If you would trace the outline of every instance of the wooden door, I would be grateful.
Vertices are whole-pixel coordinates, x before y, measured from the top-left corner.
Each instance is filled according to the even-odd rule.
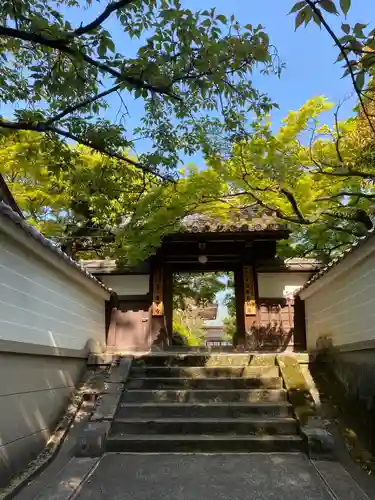
[[[250,334],[252,347],[258,350],[282,351],[289,347],[293,347],[294,319],[294,309],[292,300],[274,298],[260,299],[259,300],[259,326],[253,323]]]
[[[144,351],[150,349],[152,342],[150,328],[150,305],[149,300],[140,300],[134,301],[120,300],[118,304],[117,308],[113,309],[108,342],[111,347],[120,351]]]

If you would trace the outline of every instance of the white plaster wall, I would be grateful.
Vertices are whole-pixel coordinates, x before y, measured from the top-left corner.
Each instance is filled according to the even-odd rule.
[[[100,275],[100,279],[110,288],[115,291],[119,295],[144,295],[149,293],[150,284],[150,279],[149,275]]]
[[[60,348],[76,349],[80,350],[84,348],[88,339],[92,338],[101,343],[105,343],[105,300],[94,295],[86,288],[71,279],[49,264],[32,252],[22,248],[20,244],[0,232],[0,339],[37,344]],[[62,261],[61,266],[67,265]]]
[[[284,297],[300,287],[309,279],[311,273],[292,272],[288,273],[258,273],[258,280],[259,296],[263,298],[280,298]]]
[[[344,260],[314,284],[310,287],[314,291],[314,285],[321,285],[316,292],[305,298],[305,305],[307,336],[307,349],[314,349],[318,338],[322,336],[330,337],[334,346],[337,346],[366,341],[375,339],[375,251],[363,260],[355,263],[354,259],[365,249],[359,248],[349,258]],[[328,278],[337,272],[337,277],[329,282]],[[339,266],[345,270],[338,274]],[[310,292],[308,287],[306,293]]]

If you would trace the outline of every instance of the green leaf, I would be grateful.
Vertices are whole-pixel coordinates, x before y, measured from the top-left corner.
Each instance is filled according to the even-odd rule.
[[[305,26],[307,26],[311,20],[314,12],[313,11],[310,7],[308,7],[304,10],[306,11],[305,18]]]
[[[348,24],[342,24],[342,26],[341,27],[344,32],[344,33],[349,34],[350,32],[350,25]]]
[[[322,23],[320,18],[318,14],[314,10],[313,15],[313,19],[315,23],[319,26],[321,26]],[[320,13],[321,13],[319,9],[315,9]]]
[[[300,11],[296,17],[295,22],[295,29],[296,31],[303,22],[304,22],[305,18],[305,16],[304,11]]]
[[[340,51],[340,53],[337,58],[336,61],[336,62],[340,62],[340,61],[344,60],[344,56]]]
[[[107,47],[110,51],[114,53],[115,51],[115,45],[112,39],[108,38],[107,39]]]
[[[351,4],[351,0],[340,0],[340,6],[345,16],[346,16],[349,10],[350,10]]]
[[[106,39],[102,39],[99,45],[98,49],[98,53],[99,57],[104,57],[106,53],[107,49],[107,41]]]
[[[289,14],[294,13],[302,9],[306,4],[306,2],[304,1],[298,1],[293,7],[289,13]]]
[[[219,15],[215,18],[220,21],[223,24],[227,24],[227,20],[226,16],[219,14],[221,15]]]
[[[363,28],[364,30],[367,26],[367,24],[357,23],[356,24],[353,29],[353,31],[356,37],[361,38],[365,38],[365,36],[363,32]]]
[[[364,86],[365,80],[365,72],[361,71],[356,76],[356,86],[358,90],[362,90]]]
[[[320,6],[326,11],[330,13],[335,14],[337,15],[338,13],[337,9],[333,1],[334,0],[321,0],[319,3]]]
[[[374,66],[375,62],[375,53],[371,54],[366,54],[361,60],[361,67],[367,70],[373,66]]]
[[[301,25],[304,21],[306,26],[307,25],[311,19],[313,14],[312,9],[308,6],[301,11],[297,14],[295,22],[295,30],[297,30],[300,25]]]
[[[357,53],[361,53],[363,49],[364,48],[362,43],[360,43],[357,39],[353,38],[353,39],[350,43],[350,49]]]

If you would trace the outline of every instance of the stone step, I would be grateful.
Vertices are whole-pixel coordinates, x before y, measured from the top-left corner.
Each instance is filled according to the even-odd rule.
[[[169,353],[154,353],[134,360],[134,365],[169,366],[204,366],[208,367],[223,366],[250,366],[257,365],[274,366],[276,357],[275,353],[245,353],[247,354],[239,353],[201,353],[189,353],[183,354]]]
[[[268,402],[279,402],[287,400],[287,391],[283,389],[243,389],[241,390],[124,390],[122,398],[122,402],[132,402],[136,403],[153,402],[186,402],[193,403],[197,402],[216,403],[222,402],[226,403],[233,402],[247,402],[251,403]]]
[[[201,403],[141,403],[121,403],[117,413],[117,418],[179,418],[183,417],[202,418],[238,418],[252,416],[256,415],[280,417],[287,417],[292,415],[292,408],[290,404],[286,402],[281,402],[277,403],[213,403],[209,404]]]
[[[167,377],[159,377],[149,378],[140,378],[130,379],[126,384],[126,389],[182,389],[186,388],[203,389],[244,389],[248,388],[279,389],[283,388],[283,380],[279,377],[256,377],[252,378],[232,377],[193,378]]]
[[[297,424],[295,418],[281,417],[265,417],[237,418],[233,419],[229,418],[162,418],[158,419],[136,418],[119,418],[116,416],[111,429],[111,433],[120,435],[125,434],[190,434],[216,434],[220,435],[224,434],[243,435],[258,435],[293,434],[297,433]]]
[[[259,436],[249,435],[243,435],[239,436],[231,435],[150,435],[124,435],[110,435],[105,446],[108,452],[158,453],[188,452],[203,453],[208,453],[223,452],[227,453],[250,452],[290,452],[305,451],[305,444],[303,440],[300,436],[292,435],[276,435],[272,436],[266,435]]]
[[[277,377],[280,375],[278,366],[271,366],[256,365],[252,366],[220,366],[210,367],[188,366],[184,367],[172,366],[156,366],[134,367],[131,371],[130,378],[144,378],[148,377],[152,378],[175,377],[196,378],[215,377],[241,377],[245,378],[262,376],[273,377]]]

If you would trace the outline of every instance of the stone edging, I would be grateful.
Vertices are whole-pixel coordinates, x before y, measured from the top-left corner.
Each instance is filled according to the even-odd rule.
[[[129,376],[133,360],[133,356],[128,355],[120,358],[119,362],[111,365],[111,367],[108,378],[105,382],[105,391],[98,398],[93,412],[89,420],[77,442],[75,452],[75,457],[99,457],[105,452],[105,444],[113,421],[122,396],[124,386]]]
[[[9,485],[0,491],[0,500],[10,500],[14,498],[26,484],[39,474],[50,464],[57,454],[61,447],[86,397],[96,393],[90,382],[95,375],[95,370],[90,370],[85,374],[84,379],[76,390],[72,393],[68,407],[63,417],[61,418],[43,451],[33,460],[29,464],[26,469],[12,479]]]
[[[324,421],[320,415],[320,409],[316,399],[312,394],[313,389],[308,382],[303,374],[299,362],[291,355],[284,354],[276,356],[276,362],[279,367],[286,388],[288,392],[288,398],[293,407],[293,411],[300,427],[300,431],[305,440],[309,457],[312,458],[326,458],[333,459],[333,450],[334,444],[332,435],[326,428]]]

